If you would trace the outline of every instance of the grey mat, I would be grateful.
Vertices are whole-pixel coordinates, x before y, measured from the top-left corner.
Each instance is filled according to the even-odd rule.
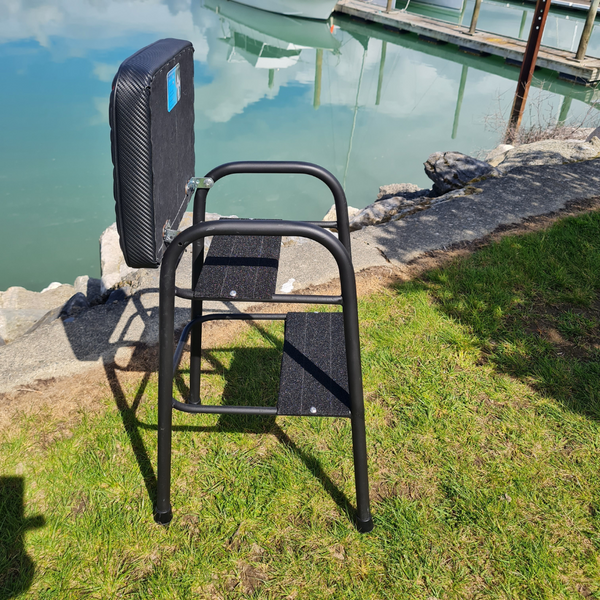
[[[285,339],[283,352],[278,409],[279,415],[332,416],[350,416],[345,344],[342,313],[289,313],[286,320]]]
[[[207,254],[202,272],[195,290],[197,297],[209,299],[249,300],[260,300],[269,299],[275,293],[281,243],[281,237],[275,236],[214,236]]]

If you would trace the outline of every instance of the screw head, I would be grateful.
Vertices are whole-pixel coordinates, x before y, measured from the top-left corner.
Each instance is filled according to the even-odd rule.
[[[317,411],[316,407],[312,406],[310,408],[310,413],[312,414],[316,414],[317,412]]]
[[[229,294],[231,298],[232,297],[236,297],[237,296],[237,292],[235,290],[231,290]]]

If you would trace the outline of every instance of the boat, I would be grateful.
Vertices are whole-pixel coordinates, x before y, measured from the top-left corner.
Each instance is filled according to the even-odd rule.
[[[275,13],[287,16],[319,20],[327,20],[331,14],[338,0],[228,0],[268,12]]]
[[[266,12],[229,0],[204,0],[203,6],[219,15],[225,27],[223,40],[232,47],[227,62],[235,62],[240,58],[252,64],[255,68],[272,69],[288,68],[297,62],[303,49],[311,48],[330,51],[335,54],[339,53],[340,43],[332,33],[328,23],[284,16]]]

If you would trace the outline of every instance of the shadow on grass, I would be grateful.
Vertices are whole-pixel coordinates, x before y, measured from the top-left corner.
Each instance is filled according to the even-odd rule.
[[[557,223],[547,231],[506,238],[444,268],[427,273],[417,285],[433,296],[439,309],[470,329],[482,351],[482,359],[491,364],[498,370],[522,381],[540,393],[553,397],[569,409],[596,420],[600,418],[600,216],[594,213],[582,217],[566,219]]]
[[[31,558],[27,555],[24,544],[24,535],[26,531],[44,526],[45,522],[44,516],[24,517],[24,479],[20,477],[0,477],[0,600],[7,600],[27,591],[32,583],[35,571],[35,566]]]
[[[235,347],[204,350],[203,357],[213,369],[203,369],[202,375],[218,373],[224,377],[225,383],[221,400],[223,405],[275,406],[277,401],[279,374],[283,344],[281,340],[256,324],[251,324],[272,347]],[[220,415],[217,423],[211,426],[197,425],[173,425],[173,432],[208,432],[216,434],[238,433],[257,434],[270,433],[294,453],[351,521],[356,519],[356,510],[347,497],[326,473],[317,459],[301,448],[277,425],[275,416],[232,415]],[[154,368],[149,367],[147,355],[141,352],[134,354],[126,370],[145,372],[132,400],[129,400],[119,381],[117,371],[122,370],[113,363],[105,365],[105,371],[118,409],[152,505],[155,506],[157,480],[152,461],[141,435],[142,430],[157,430],[157,424],[142,422],[136,414]],[[178,370],[173,384],[183,399],[189,396],[189,388],[183,377],[184,371]],[[217,357],[218,353],[233,353],[228,368]]]

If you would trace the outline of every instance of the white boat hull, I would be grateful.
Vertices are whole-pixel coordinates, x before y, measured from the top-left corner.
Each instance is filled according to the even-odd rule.
[[[328,19],[332,12],[338,0],[235,0],[236,2],[266,11],[284,15],[311,19],[324,20]]]

